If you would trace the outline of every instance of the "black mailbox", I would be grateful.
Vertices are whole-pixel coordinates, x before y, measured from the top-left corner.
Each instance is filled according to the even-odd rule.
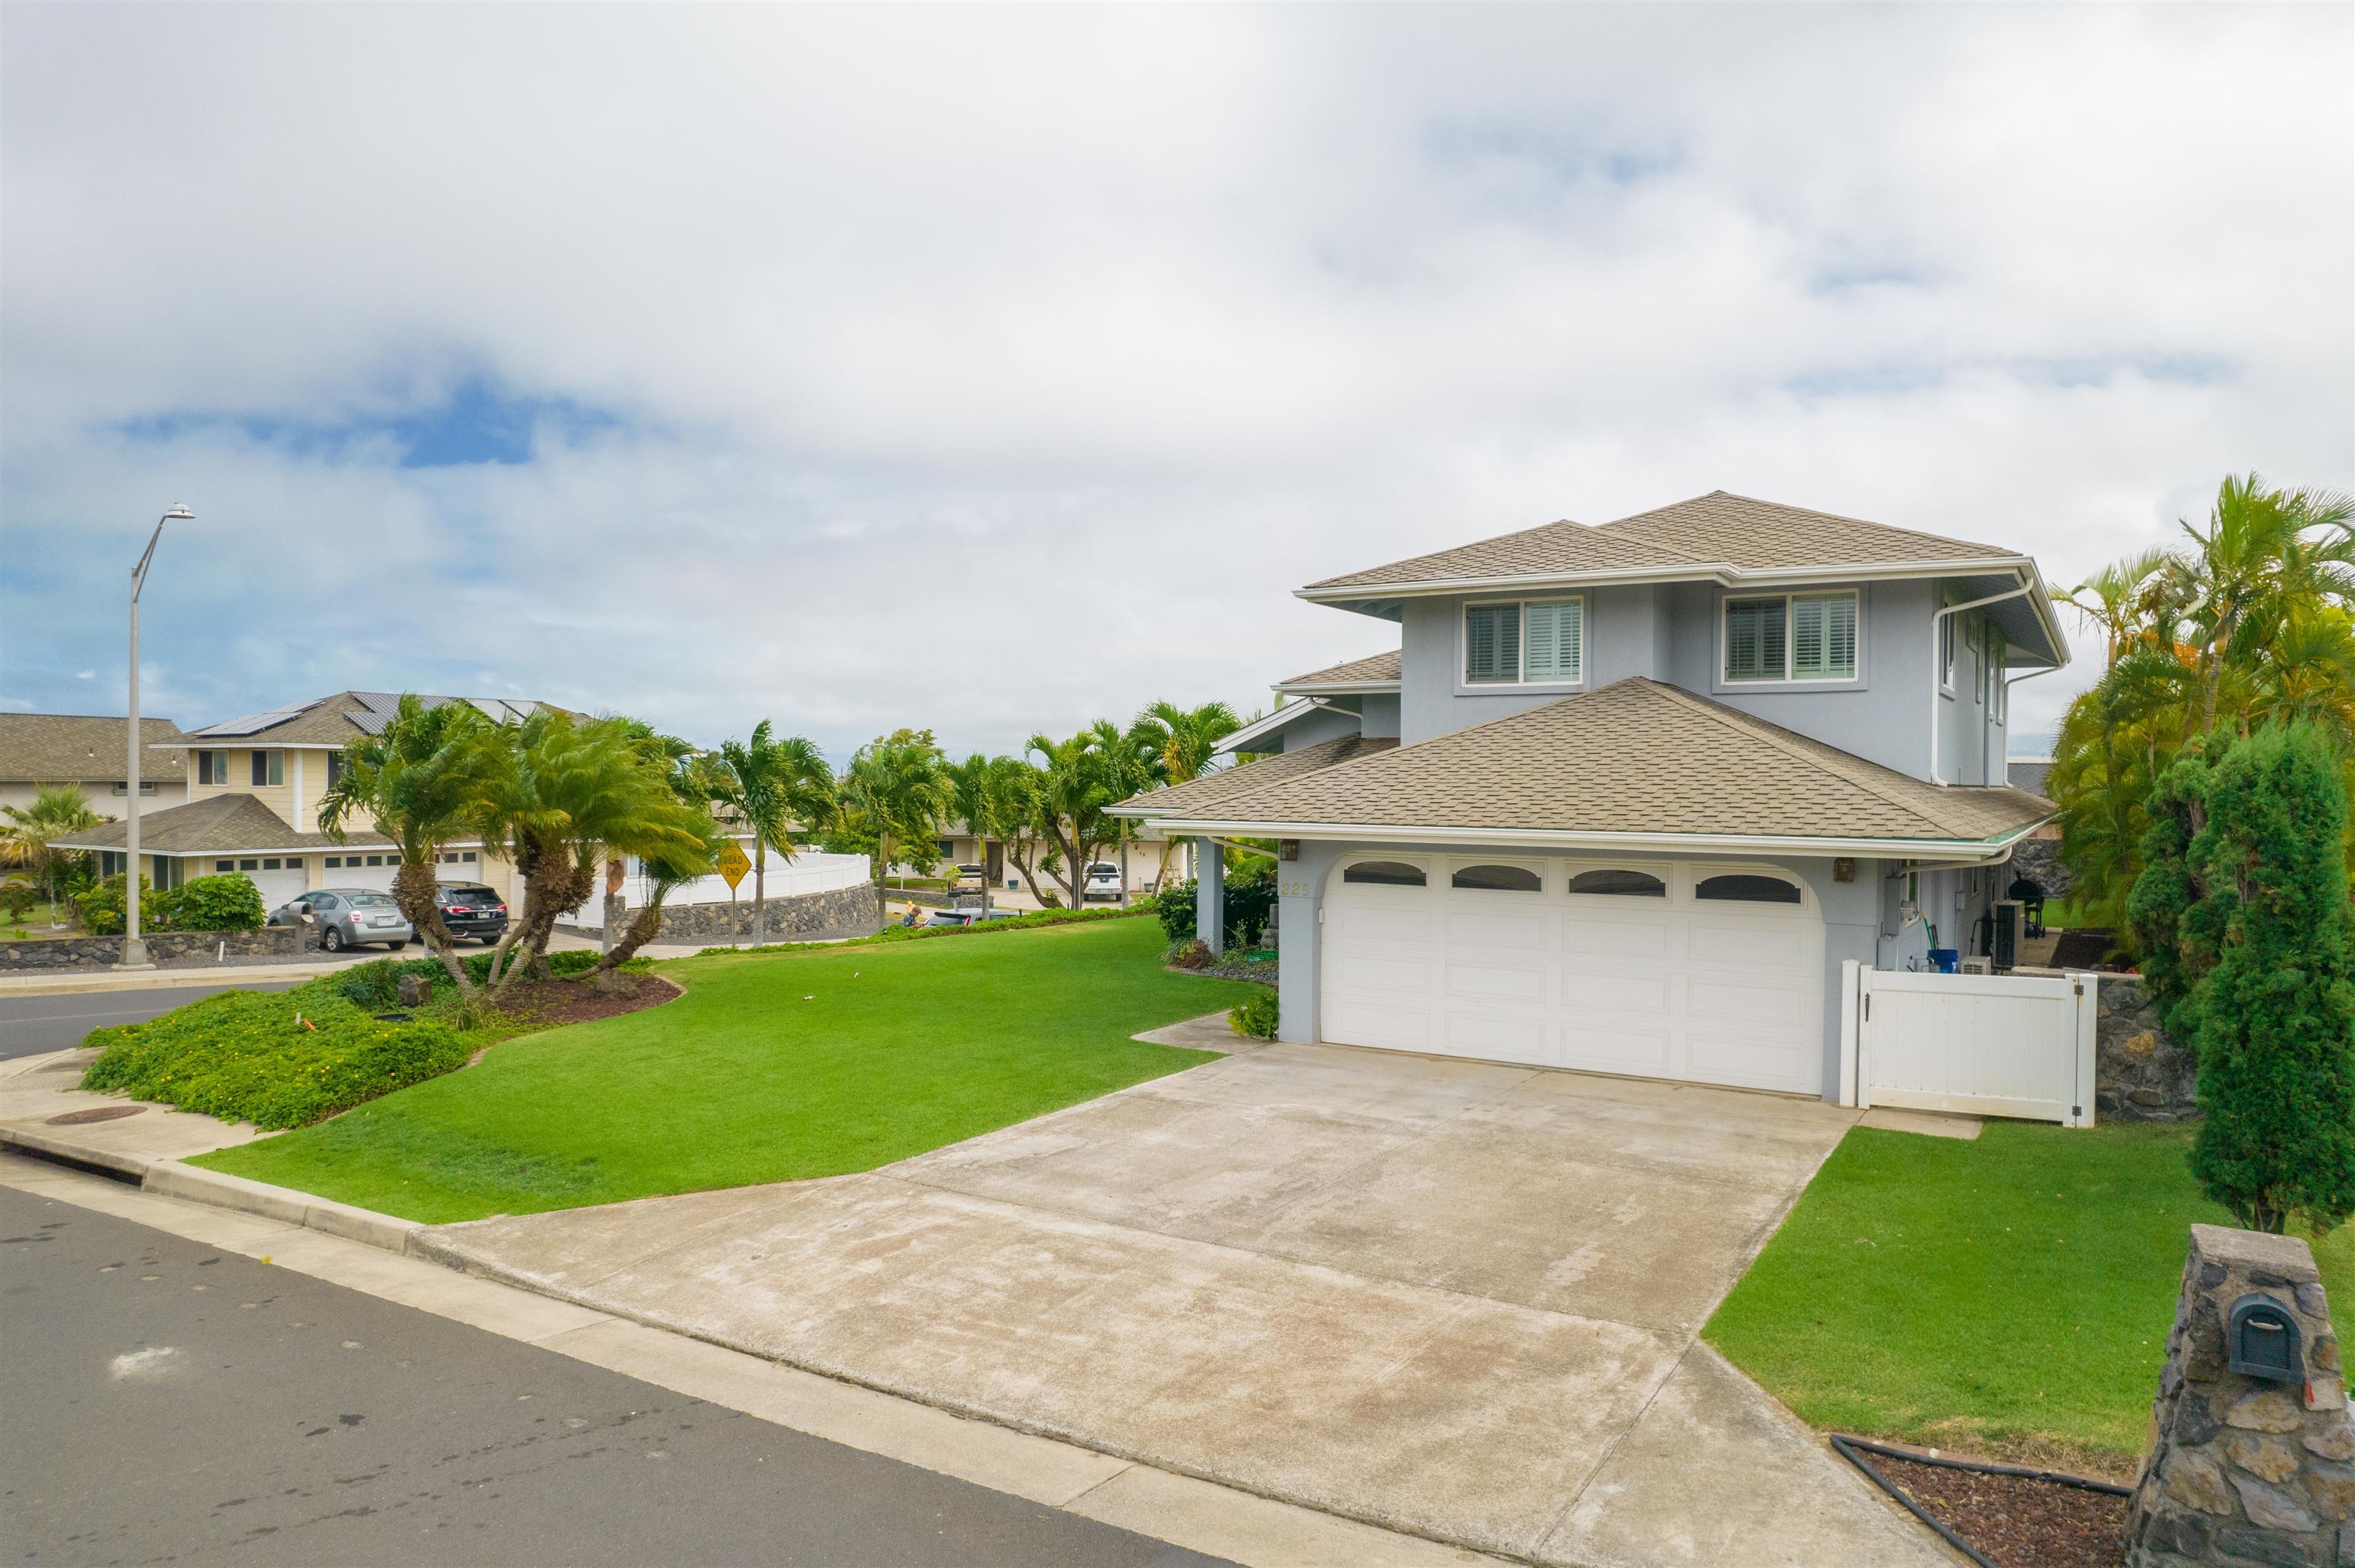
[[[2232,1372],[2272,1381],[2303,1383],[2305,1380],[2297,1322],[2276,1299],[2258,1293],[2243,1297],[2231,1307],[2226,1330],[2229,1368]]]

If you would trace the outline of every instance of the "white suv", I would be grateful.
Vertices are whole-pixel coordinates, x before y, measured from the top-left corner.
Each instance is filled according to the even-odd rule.
[[[1117,899],[1121,890],[1119,868],[1112,863],[1098,862],[1088,865],[1082,894],[1082,902],[1098,897]]]

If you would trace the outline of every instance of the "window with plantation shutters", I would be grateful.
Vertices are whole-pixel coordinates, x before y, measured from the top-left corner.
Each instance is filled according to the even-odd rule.
[[[1850,682],[1857,678],[1859,653],[1859,595],[1848,592],[1730,599],[1724,603],[1723,679],[1727,682]]]
[[[1577,683],[1581,677],[1581,652],[1582,624],[1582,600],[1568,600],[1528,603],[1524,608],[1526,630],[1523,680],[1532,683]]]
[[[1520,608],[1519,604],[1473,606],[1465,613],[1465,680],[1467,683],[1516,683],[1520,679]]]
[[[1786,680],[1785,599],[1779,598],[1727,600],[1725,614],[1725,678],[1729,681]]]
[[[1851,680],[1856,674],[1857,629],[1857,599],[1852,594],[1796,596],[1792,602],[1792,680]]]
[[[1583,599],[1576,599],[1469,606],[1465,612],[1465,680],[1466,683],[1576,684],[1582,680]]]

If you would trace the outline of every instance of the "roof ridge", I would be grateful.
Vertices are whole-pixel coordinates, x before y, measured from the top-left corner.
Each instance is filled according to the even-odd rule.
[[[1812,748],[1818,746],[1840,758],[1850,755],[1735,709],[1648,677],[1633,677],[1691,710],[1732,728],[1742,730],[1790,756],[1862,789],[1942,832],[1954,831],[1879,780],[1817,754]]]
[[[1971,546],[1994,552],[1992,558],[2025,558],[2025,553],[1982,540],[1960,538],[1864,518],[1720,489],[1595,525],[1604,530],[1699,503],[1721,499],[1829,520],[1938,544]]]

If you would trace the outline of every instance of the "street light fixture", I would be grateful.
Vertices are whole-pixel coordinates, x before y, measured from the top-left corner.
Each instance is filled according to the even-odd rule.
[[[129,632],[126,852],[125,887],[125,934],[118,969],[152,969],[140,932],[140,767],[142,742],[139,704],[139,607],[142,589],[165,522],[194,519],[194,513],[183,503],[164,513],[131,575]]]

